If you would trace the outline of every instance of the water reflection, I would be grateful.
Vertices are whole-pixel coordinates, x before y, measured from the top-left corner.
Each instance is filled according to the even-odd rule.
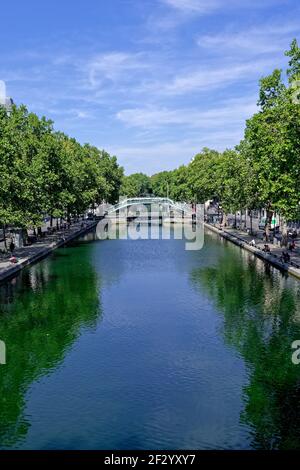
[[[240,418],[242,423],[252,426],[252,447],[263,449],[285,449],[300,448],[300,367],[293,364],[291,360],[291,343],[300,337],[300,285],[298,281],[285,277],[275,270],[266,269],[266,264],[242,251],[228,246],[214,266],[198,268],[192,271],[190,279],[196,289],[209,294],[224,317],[222,334],[227,345],[236,349],[248,366],[248,383],[244,388],[244,410]]]
[[[282,275],[254,257],[226,242],[220,243],[215,236],[208,235],[203,251],[185,252],[183,240],[177,240],[174,233],[170,240],[129,240],[95,241],[91,232],[83,240],[56,252],[54,256],[24,271],[19,277],[0,287],[0,338],[7,343],[7,365],[0,368],[0,447],[27,448],[162,448],[296,448],[300,446],[299,397],[300,367],[291,363],[291,342],[300,338],[300,283]]]
[[[7,364],[0,367],[0,447],[6,447],[13,446],[25,436],[30,425],[30,421],[24,414],[26,390],[33,381],[57,367],[63,360],[66,353],[80,333],[83,327],[88,328],[95,327],[100,313],[99,296],[99,283],[91,261],[91,248],[87,245],[82,245],[75,248],[67,248],[59,251],[52,257],[22,272],[19,277],[0,286],[0,338],[5,341],[7,348]]]

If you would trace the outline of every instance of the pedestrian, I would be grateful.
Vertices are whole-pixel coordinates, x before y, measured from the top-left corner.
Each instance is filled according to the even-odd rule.
[[[264,231],[263,235],[263,239],[266,244],[268,241],[268,237],[266,231]]]
[[[282,261],[285,263],[289,262],[290,260],[290,256],[288,252],[287,251],[283,251],[282,253],[281,260]]]
[[[294,248],[295,250],[295,241],[293,240],[289,245],[289,249],[291,252]]]
[[[9,247],[11,254],[12,254],[15,248],[15,245],[12,239],[9,246]]]

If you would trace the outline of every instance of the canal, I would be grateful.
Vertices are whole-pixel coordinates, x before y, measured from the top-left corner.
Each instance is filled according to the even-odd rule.
[[[198,251],[185,251],[185,240],[95,240],[91,233],[70,246],[57,250],[52,256],[25,270],[16,278],[0,286],[0,339],[6,342],[7,364],[0,366],[0,449],[279,449],[300,447],[300,366],[292,364],[292,342],[300,338],[300,283],[267,265],[252,255],[225,241],[220,241],[215,234],[206,233],[204,248]]]

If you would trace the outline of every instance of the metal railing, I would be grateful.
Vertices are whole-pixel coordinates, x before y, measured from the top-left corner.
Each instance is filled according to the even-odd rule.
[[[148,204],[167,206],[172,209],[178,211],[187,215],[192,215],[192,211],[188,204],[176,202],[169,198],[151,197],[141,197],[139,198],[127,198],[123,200],[118,203],[107,208],[107,213],[110,214],[119,210],[124,209],[127,207],[143,205],[150,205]]]

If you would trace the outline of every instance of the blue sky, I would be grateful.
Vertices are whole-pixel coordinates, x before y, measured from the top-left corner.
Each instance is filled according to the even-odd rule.
[[[242,137],[245,121],[256,109],[259,78],[269,73],[276,67],[286,67],[287,60],[283,53],[294,37],[300,39],[300,3],[296,0],[67,0],[44,2],[40,0],[12,0],[1,4],[0,55],[0,78],[6,82],[8,95],[12,96],[17,104],[24,103],[30,110],[54,120],[56,129],[63,131],[83,142],[89,142],[116,155],[127,173],[142,171],[150,174],[189,162],[193,155],[206,146],[221,150],[236,145]]]

